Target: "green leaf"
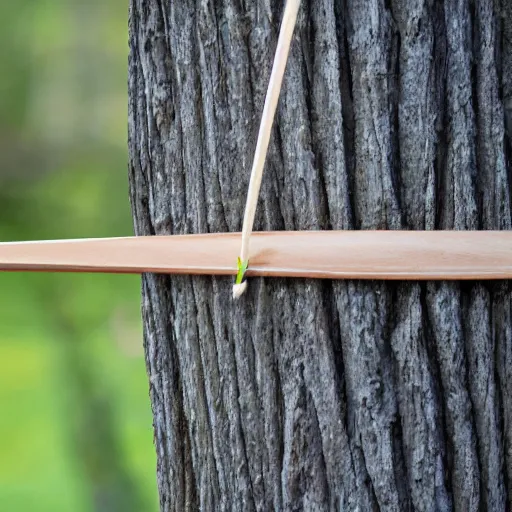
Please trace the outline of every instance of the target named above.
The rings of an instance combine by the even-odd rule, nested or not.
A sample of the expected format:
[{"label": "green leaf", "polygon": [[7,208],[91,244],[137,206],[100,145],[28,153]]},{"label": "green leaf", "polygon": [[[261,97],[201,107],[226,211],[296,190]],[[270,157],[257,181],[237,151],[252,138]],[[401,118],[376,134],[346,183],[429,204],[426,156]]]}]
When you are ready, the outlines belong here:
[{"label": "green leaf", "polygon": [[239,256],[237,259],[237,264],[238,272],[236,278],[235,284],[241,284],[243,280],[246,269],[247,271],[249,261],[247,260],[243,262],[242,261]]}]

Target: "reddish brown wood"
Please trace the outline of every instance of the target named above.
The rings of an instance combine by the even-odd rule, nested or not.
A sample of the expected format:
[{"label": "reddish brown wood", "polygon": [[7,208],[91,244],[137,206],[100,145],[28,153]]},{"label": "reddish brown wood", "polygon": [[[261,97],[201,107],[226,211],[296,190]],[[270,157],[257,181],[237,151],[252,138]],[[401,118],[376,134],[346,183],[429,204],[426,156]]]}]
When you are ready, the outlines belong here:
[{"label": "reddish brown wood", "polygon": [[[276,232],[254,233],[251,239],[251,257],[247,275],[301,277],[339,279],[346,278],[369,279],[447,279],[506,279],[512,277],[512,232],[438,231],[314,231],[310,232]],[[236,261],[240,245],[240,233],[227,234],[139,237],[30,242],[0,243],[0,271],[36,271],[132,273],[152,272],[161,273],[225,275],[236,274]]]}]

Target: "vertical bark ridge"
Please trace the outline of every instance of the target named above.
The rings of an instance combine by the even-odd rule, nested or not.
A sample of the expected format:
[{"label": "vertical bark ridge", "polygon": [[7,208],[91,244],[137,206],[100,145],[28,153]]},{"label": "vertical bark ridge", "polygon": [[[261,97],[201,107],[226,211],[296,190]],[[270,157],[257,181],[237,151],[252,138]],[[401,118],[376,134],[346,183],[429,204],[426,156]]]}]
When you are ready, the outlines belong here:
[{"label": "vertical bark ridge", "polygon": [[279,509],[282,505],[281,475],[283,455],[283,421],[284,415],[281,383],[279,375],[277,349],[280,343],[280,335],[278,325],[278,319],[274,317],[270,291],[262,279],[257,285],[257,301],[254,313],[255,321],[253,333],[256,371],[256,379],[261,407],[261,420],[263,424],[263,445],[255,445],[256,449],[266,446],[266,456],[262,462],[263,466],[261,478],[265,484],[266,502],[269,509]]},{"label": "vertical bark ridge", "polygon": [[[144,345],[146,357],[146,363],[150,386],[150,394],[153,410],[155,445],[157,450],[158,472],[158,485],[161,510],[175,510],[192,509],[205,501],[203,496],[198,496],[197,475],[192,462],[192,444],[186,427],[187,421],[184,409],[182,383],[174,336],[169,324],[169,312],[172,308],[167,295],[163,295],[162,281],[168,279],[158,276],[146,276],[143,282],[143,320],[152,328],[145,331]],[[175,487],[175,494],[171,497],[167,491],[171,487]],[[154,308],[164,308],[158,312]]]},{"label": "vertical bark ridge", "polygon": [[400,228],[401,224],[397,190],[394,185],[394,168],[392,138],[392,107],[389,100],[391,94],[390,85],[392,72],[387,68],[391,60],[392,32],[391,15],[383,0],[374,0],[367,2],[360,0],[349,0],[347,12],[351,29],[348,34],[350,63],[352,70],[352,89],[355,117],[355,226],[364,229]]},{"label": "vertical bark ridge", "polygon": [[[504,510],[512,504],[512,309],[509,283],[483,284],[335,282],[252,278],[247,296],[238,304],[231,301],[229,278],[143,276],[143,304],[146,360],[153,411],[161,510],[479,510]],[[266,165],[256,225],[258,229],[399,229],[510,229],[510,164],[505,152],[512,91],[511,8],[502,0],[500,12],[492,0],[401,1],[303,0]],[[241,227],[255,137],[269,76],[283,5],[276,0],[250,2],[201,0],[131,0],[129,80],[130,194],[137,235],[233,231]]]},{"label": "vertical bark ridge", "polygon": [[[336,39],[338,44],[339,54],[340,76],[339,88],[342,100],[342,112],[345,164],[347,171],[347,185],[349,195],[347,205],[341,206],[345,208],[350,208],[351,218],[351,223],[349,228],[354,228],[355,220],[354,216],[355,206],[355,145],[354,141],[355,137],[355,117],[352,92],[353,84],[352,70],[349,57],[348,25],[346,0],[336,1],[334,7],[334,12],[336,20]],[[338,205],[335,210],[341,208]]]},{"label": "vertical bark ridge", "polygon": [[343,130],[344,122],[342,106],[343,102],[340,88],[341,78],[340,50],[337,39],[333,39],[331,35],[336,34],[336,22],[335,7],[332,0],[312,2],[311,12],[312,38],[310,44],[313,56],[313,73],[309,85],[312,97],[312,129],[313,147],[319,169],[322,174],[326,193],[330,226],[334,229],[349,229],[353,223],[349,197],[348,173],[345,158],[345,143]]},{"label": "vertical bark ridge", "polygon": [[[216,124],[212,125],[217,134],[219,146],[229,151],[226,158],[218,169],[212,166],[210,173],[218,173],[223,194],[226,198],[225,206],[229,229],[233,231],[242,229],[243,210],[241,198],[245,197],[248,186],[254,144],[251,137],[254,132],[253,125],[255,121],[250,68],[250,52],[247,42],[249,34],[248,13],[236,2],[222,1],[215,11],[218,18],[220,38],[219,57],[214,57],[214,62],[218,60],[224,74],[221,88],[216,91],[215,100],[219,99],[220,94],[226,104],[229,124],[228,132]],[[203,31],[198,35],[200,39],[211,36],[211,27],[206,24]],[[207,73],[207,69],[202,69],[200,73]],[[206,4],[217,5],[215,2]],[[226,137],[223,141],[220,137]]]},{"label": "vertical bark ridge", "polygon": [[447,54],[446,71],[446,115],[445,119],[446,161],[440,177],[442,202],[439,226],[443,229],[478,229],[478,213],[476,199],[475,117],[473,106],[474,102],[471,76],[472,64],[472,20],[470,16],[468,0],[444,0],[444,21],[446,28],[446,50]]},{"label": "vertical bark ridge", "polygon": [[[177,118],[181,141],[181,154],[179,158],[182,162],[183,183],[185,206],[180,223],[185,228],[185,232],[206,232],[208,228],[207,224],[206,203],[206,192],[204,186],[204,169],[208,169],[208,163],[203,159],[204,123],[203,112],[201,106],[200,68],[196,65],[200,60],[198,45],[196,34],[197,28],[197,12],[195,8],[190,9],[185,3],[173,3],[170,8],[170,20],[171,28],[170,52],[175,64],[173,80],[176,92],[174,100],[177,106]],[[165,195],[165,191],[159,187],[155,192],[162,202],[170,200]]]},{"label": "vertical bark ridge", "polygon": [[500,99],[498,73],[499,42],[497,36],[498,19],[493,9],[495,3],[491,0],[478,0],[476,4],[474,41],[475,45],[476,74],[474,87],[476,87],[477,123],[478,184],[480,223],[480,229],[511,229],[510,187],[505,160],[504,145],[505,140],[504,125],[504,112],[503,105]]},{"label": "vertical bark ridge", "polygon": [[[413,229],[432,229],[435,216],[435,186],[434,173],[437,148],[439,143],[436,125],[438,121],[439,107],[435,84],[440,79],[437,67],[434,45],[436,14],[430,3],[424,0],[405,2],[396,0],[393,4],[393,13],[400,36],[399,75],[399,137],[401,198],[405,227]],[[419,196],[425,200],[418,201]]]},{"label": "vertical bark ridge", "polygon": [[501,430],[501,417],[497,393],[495,356],[496,352],[492,333],[491,314],[491,298],[489,292],[484,286],[479,284],[471,287],[470,294],[463,306],[463,315],[465,322],[466,341],[468,349],[469,389],[473,407],[478,444],[479,458],[481,470],[481,504],[485,510],[505,510],[505,495],[503,465],[503,444]]},{"label": "vertical bark ridge", "polygon": [[500,410],[502,414],[502,421],[501,425],[504,439],[505,467],[505,485],[508,498],[508,508],[512,502],[512,329],[511,325],[512,319],[512,311],[511,302],[512,296],[509,283],[499,283],[493,287],[492,317],[493,321],[493,339],[496,349],[495,354],[499,386]]},{"label": "vertical bark ridge", "polygon": [[391,338],[391,345],[396,363],[396,385],[406,461],[409,487],[414,510],[451,510],[452,502],[444,477],[447,471],[445,441],[443,433],[442,404],[435,382],[436,378],[432,368],[435,363],[429,355],[427,345],[429,337],[425,329],[425,312],[421,297],[422,291],[419,284],[403,283],[397,286],[394,302],[394,326]]},{"label": "vertical bark ridge", "polygon": [[[204,185],[208,193],[206,197],[207,205],[208,227],[224,225],[226,232],[237,223],[232,219],[233,213],[229,205],[231,190],[223,187],[224,181],[220,177],[225,166],[224,156],[217,151],[219,137],[225,136],[232,128],[228,113],[227,93],[224,89],[224,76],[225,70],[221,62],[221,55],[220,42],[217,36],[220,30],[212,4],[203,4],[199,10],[198,15],[197,30],[200,35],[198,38],[199,66],[204,71],[199,74],[201,85],[201,97],[204,122],[202,124],[205,139],[204,150],[204,158],[209,168],[217,171],[203,172]],[[218,131],[214,130],[214,126],[218,126]]]},{"label": "vertical bark ridge", "polygon": [[285,137],[281,137],[283,164],[283,200],[292,207],[287,209],[294,214],[285,223],[286,229],[297,229],[301,230],[324,229],[328,228],[327,209],[322,177],[313,148],[311,119],[307,101],[309,94],[309,89],[307,67],[308,55],[304,55],[300,48],[307,44],[308,34],[304,12],[307,3],[304,3],[302,11],[298,18],[295,41],[291,48],[287,71],[283,84],[278,112],[278,121],[281,134],[286,133]]},{"label": "vertical bark ridge", "polygon": [[478,510],[480,499],[480,476],[478,459],[476,451],[476,434],[474,429],[471,402],[468,390],[468,372],[462,327],[459,285],[450,283],[430,283],[428,287],[427,300],[432,327],[437,359],[439,366],[443,392],[444,410],[447,432],[448,463],[455,510]]},{"label": "vertical bark ridge", "polygon": [[512,154],[512,4],[507,0],[501,0],[499,5],[500,23],[501,28],[500,33],[500,51],[499,55],[501,59],[500,65],[501,77],[501,100],[503,104],[505,119],[505,129],[508,148],[508,157],[510,158]]}]

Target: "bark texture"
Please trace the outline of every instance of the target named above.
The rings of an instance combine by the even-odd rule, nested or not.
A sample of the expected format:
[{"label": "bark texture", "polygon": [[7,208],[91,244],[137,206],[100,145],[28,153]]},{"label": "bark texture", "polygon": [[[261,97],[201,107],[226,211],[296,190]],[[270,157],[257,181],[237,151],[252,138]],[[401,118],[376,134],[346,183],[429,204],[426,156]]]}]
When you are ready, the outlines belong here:
[{"label": "bark texture", "polygon": [[[251,279],[248,292],[238,303],[230,298],[232,278],[143,276],[144,341],[153,412],[161,511],[189,510],[502,511],[512,508],[512,291],[509,283],[400,283],[266,279]],[[502,0],[303,0],[273,133],[257,217],[257,229],[510,229],[512,124],[512,2]],[[129,129],[131,199],[137,235],[240,231],[255,139],[284,2],[275,0],[130,0]]]}]

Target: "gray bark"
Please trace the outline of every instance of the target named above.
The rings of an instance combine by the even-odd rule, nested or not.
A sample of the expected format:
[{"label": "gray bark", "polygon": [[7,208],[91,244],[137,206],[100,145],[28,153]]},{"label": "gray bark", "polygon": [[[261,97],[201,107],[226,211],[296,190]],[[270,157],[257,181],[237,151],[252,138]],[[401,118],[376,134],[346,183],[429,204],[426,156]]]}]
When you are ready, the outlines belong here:
[{"label": "gray bark", "polygon": [[[248,293],[237,303],[230,298],[232,278],[143,276],[144,341],[153,412],[161,510],[274,510],[499,511],[512,508],[512,291],[508,283],[398,283],[251,278]],[[510,155],[512,150],[512,8],[509,0],[303,0],[264,175],[256,227],[267,230],[356,229],[511,229]],[[256,134],[283,7],[283,1],[188,0],[130,0],[129,106],[130,192],[137,235],[240,231]]]}]

